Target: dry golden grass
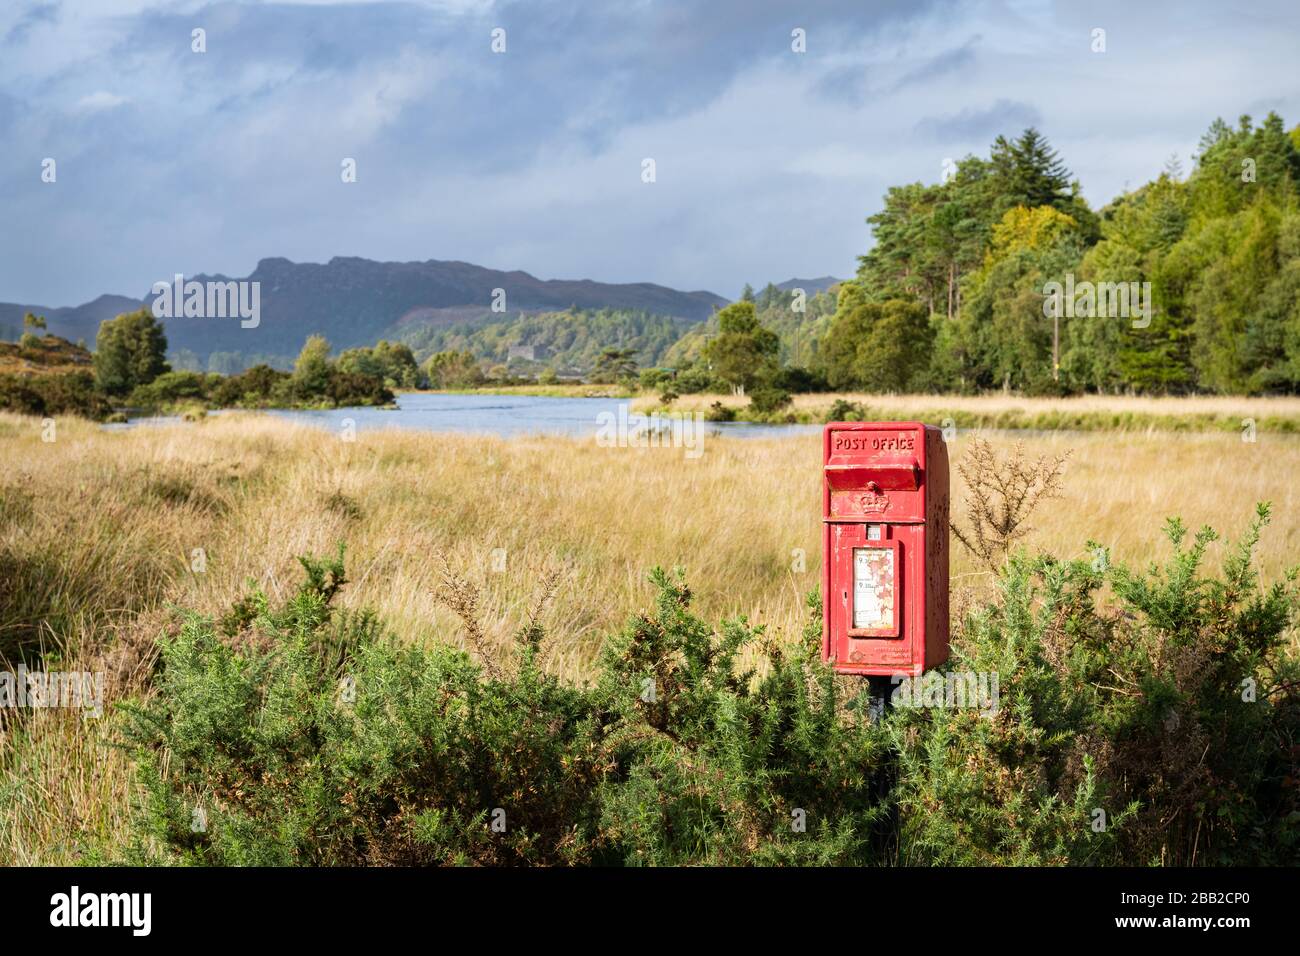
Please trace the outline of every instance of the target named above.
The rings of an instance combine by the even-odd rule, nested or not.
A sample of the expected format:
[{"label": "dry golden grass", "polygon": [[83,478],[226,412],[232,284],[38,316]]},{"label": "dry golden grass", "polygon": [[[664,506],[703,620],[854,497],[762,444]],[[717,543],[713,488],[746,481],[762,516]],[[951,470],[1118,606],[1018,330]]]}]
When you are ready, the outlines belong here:
[{"label": "dry golden grass", "polygon": [[[1261,418],[1270,416],[1300,418],[1300,396],[1205,396],[1171,397],[1104,395],[1086,395],[1063,398],[1028,397],[997,394],[970,396],[844,393],[818,393],[794,395],[792,408],[796,412],[819,412],[830,408],[838,399],[887,411],[924,415],[928,412],[961,411],[989,415],[1010,411],[1034,415],[1052,412],[1075,412],[1132,413],[1161,416],[1216,415]],[[685,411],[703,411],[716,402],[739,410],[749,403],[747,396],[681,395],[673,404],[674,409]],[[641,408],[658,405],[658,396],[646,396],[637,400]]]},{"label": "dry golden grass", "polygon": [[113,722],[67,711],[39,710],[23,715],[23,728],[0,728],[0,787],[7,791],[0,798],[0,866],[56,866],[86,863],[84,847],[123,846],[127,842],[134,780],[127,755],[117,743]]},{"label": "dry golden grass", "polygon": [[[250,577],[274,596],[287,595],[302,578],[294,557],[347,544],[350,579],[342,603],[374,607],[403,640],[462,642],[462,627],[434,596],[444,553],[453,569],[484,586],[483,629],[488,646],[504,644],[524,622],[541,576],[558,570],[559,586],[546,617],[550,669],[583,680],[604,635],[650,601],[646,572],[653,564],[685,566],[701,614],[710,620],[739,613],[790,636],[804,624],[804,594],[817,586],[819,570],[820,438],[814,434],[782,439],[708,438],[698,461],[670,448],[603,448],[590,441],[533,437],[509,439],[400,431],[360,432],[353,443],[312,427],[252,414],[226,415],[196,423],[113,432],[78,420],[60,420],[57,442],[43,444],[39,420],[0,413],[0,647],[31,640],[108,670],[110,699],[138,683],[140,653],[166,624],[168,603],[216,613],[242,594]],[[1066,556],[1083,555],[1090,537],[1110,546],[1117,560],[1145,562],[1167,554],[1158,527],[1171,513],[1235,536],[1246,526],[1257,500],[1272,500],[1275,519],[1260,549],[1262,571],[1272,579],[1300,558],[1299,437],[1261,434],[1253,445],[1232,434],[1041,434],[1025,439],[1027,454],[1074,452],[1064,474],[1064,494],[1035,513],[1026,545]],[[107,750],[108,721],[88,733],[75,717],[51,715],[30,721],[27,743],[0,726],[0,862],[74,862],[77,833],[121,835],[130,791],[121,755]],[[954,583],[979,584],[988,576],[955,549]],[[193,551],[206,554],[206,570],[191,570]],[[997,447],[1013,443],[1006,434],[987,433]],[[504,549],[505,569],[494,571],[496,549]],[[963,513],[962,490],[956,487],[955,513]]]},{"label": "dry golden grass", "polygon": [[[432,597],[439,553],[487,587],[487,635],[503,643],[521,622],[534,578],[548,568],[563,571],[551,621],[559,672],[581,675],[605,634],[648,600],[645,572],[655,564],[684,566],[706,617],[741,614],[785,630],[799,627],[804,593],[816,585],[819,562],[819,436],[744,440],[710,436],[698,461],[670,448],[600,448],[590,441],[535,437],[510,439],[403,431],[361,432],[352,443],[319,429],[255,415],[228,415],[198,423],[110,432],[77,420],[62,421],[57,442],[41,443],[37,420],[6,415],[0,417],[0,489],[24,488],[34,495],[32,518],[4,528],[5,550],[69,575],[46,585],[52,595],[94,589],[108,607],[142,612],[165,601],[216,612],[241,594],[249,577],[279,596],[296,586],[298,554],[330,552],[341,539],[349,548],[347,604],[374,606],[408,639],[456,639],[457,625]],[[1162,553],[1158,524],[1170,513],[1235,534],[1245,526],[1256,500],[1272,500],[1276,517],[1265,544],[1264,569],[1274,575],[1300,554],[1294,474],[1300,469],[1300,438],[1263,435],[1253,444],[1231,435],[1127,434],[1037,435],[1023,440],[1030,455],[1074,449],[1064,480],[1065,497],[1043,504],[1027,544],[1065,555],[1081,553],[1089,537],[1111,545],[1117,558],[1146,561]],[[206,553],[206,572],[188,569],[197,547]],[[957,550],[953,573],[968,574],[974,566]],[[791,571],[798,548],[808,555],[804,573]],[[505,571],[492,570],[495,550],[505,551]],[[1014,438],[990,432],[996,446],[1010,447]],[[959,436],[951,453],[960,456],[967,440]]]},{"label": "dry golden grass", "polygon": [[25,347],[18,343],[0,342],[0,374],[15,374],[21,376],[56,374],[90,370],[93,360],[90,352],[59,337],[48,334],[40,337],[37,344],[31,347]]}]

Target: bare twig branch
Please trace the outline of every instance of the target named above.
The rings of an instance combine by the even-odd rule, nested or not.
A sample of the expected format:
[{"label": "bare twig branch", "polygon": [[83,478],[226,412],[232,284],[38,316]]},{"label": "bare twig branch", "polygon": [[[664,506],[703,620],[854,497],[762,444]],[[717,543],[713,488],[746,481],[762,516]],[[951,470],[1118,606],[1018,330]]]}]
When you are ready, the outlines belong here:
[{"label": "bare twig branch", "polygon": [[478,619],[480,602],[480,588],[453,570],[448,555],[439,551],[439,583],[434,589],[435,597],[461,620],[470,643],[487,671],[493,679],[501,679],[501,672],[488,648],[487,643]]},{"label": "bare twig branch", "polygon": [[978,560],[995,572],[1003,563],[1014,545],[1032,530],[1025,522],[1042,501],[1060,496],[1062,472],[1070,453],[1059,456],[1045,455],[1031,461],[1025,457],[1022,444],[1017,443],[1006,459],[999,459],[990,442],[975,437],[956,469],[968,487],[967,506],[968,517],[965,524],[952,521],[952,532],[959,542]]}]

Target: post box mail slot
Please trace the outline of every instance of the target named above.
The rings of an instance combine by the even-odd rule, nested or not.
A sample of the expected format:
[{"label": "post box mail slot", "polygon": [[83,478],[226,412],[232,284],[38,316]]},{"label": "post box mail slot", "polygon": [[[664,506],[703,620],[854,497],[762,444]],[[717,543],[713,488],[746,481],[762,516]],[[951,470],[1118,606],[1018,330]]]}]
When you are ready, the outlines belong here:
[{"label": "post box mail slot", "polygon": [[851,490],[856,487],[866,487],[869,482],[874,481],[880,488],[890,490],[915,490],[919,483],[919,466],[914,461],[906,463],[882,463],[872,466],[866,466],[855,464],[829,464],[825,466],[826,478],[831,487],[837,490]]},{"label": "post box mail slot", "polygon": [[945,661],[948,654],[948,550],[949,476],[946,447],[939,429],[919,423],[829,423],[824,432],[823,521],[823,656],[841,673],[865,675],[918,674]]}]

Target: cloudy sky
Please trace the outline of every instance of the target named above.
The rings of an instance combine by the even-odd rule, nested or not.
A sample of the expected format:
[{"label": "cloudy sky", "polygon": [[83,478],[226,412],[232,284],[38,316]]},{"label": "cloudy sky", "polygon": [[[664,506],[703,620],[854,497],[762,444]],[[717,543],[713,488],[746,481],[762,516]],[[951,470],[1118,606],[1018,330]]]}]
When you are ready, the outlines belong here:
[{"label": "cloudy sky", "polygon": [[[769,0],[590,0],[208,3],[131,0],[4,0],[0,13],[0,301],[71,306],[105,292],[143,296],[153,282],[178,272],[247,275],[263,256],[322,262],[341,254],[388,260],[456,259],[553,278],[645,281],[736,296],[743,283],[852,272],[871,240],[864,221],[892,183],[939,180],[945,158],[985,152],[992,138],[1036,124],[1059,150],[1095,206],[1150,178],[1176,153],[1186,166],[1211,119],[1278,110],[1290,127],[1300,121],[1300,6],[1293,0],[1201,3],[884,0],[773,2]],[[343,159],[356,159],[357,182],[341,182]],[[192,52],[194,29],[206,30],[206,53]],[[806,53],[791,50],[794,29],[806,31]],[[46,158],[56,160],[56,182],[41,182]],[[645,158],[655,160],[656,182],[641,181]],[[505,29],[505,53],[491,50],[495,28]],[[1092,52],[1096,28],[1105,29],[1105,53]]]}]

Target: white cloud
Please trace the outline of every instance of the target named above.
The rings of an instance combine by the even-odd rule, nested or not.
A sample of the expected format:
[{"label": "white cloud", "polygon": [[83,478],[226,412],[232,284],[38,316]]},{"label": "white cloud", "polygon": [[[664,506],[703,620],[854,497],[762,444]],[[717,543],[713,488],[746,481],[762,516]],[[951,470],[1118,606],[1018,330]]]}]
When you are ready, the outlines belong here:
[{"label": "white cloud", "polygon": [[125,97],[103,90],[99,90],[80,99],[76,105],[76,110],[84,113],[97,112],[112,109],[128,102]]}]

